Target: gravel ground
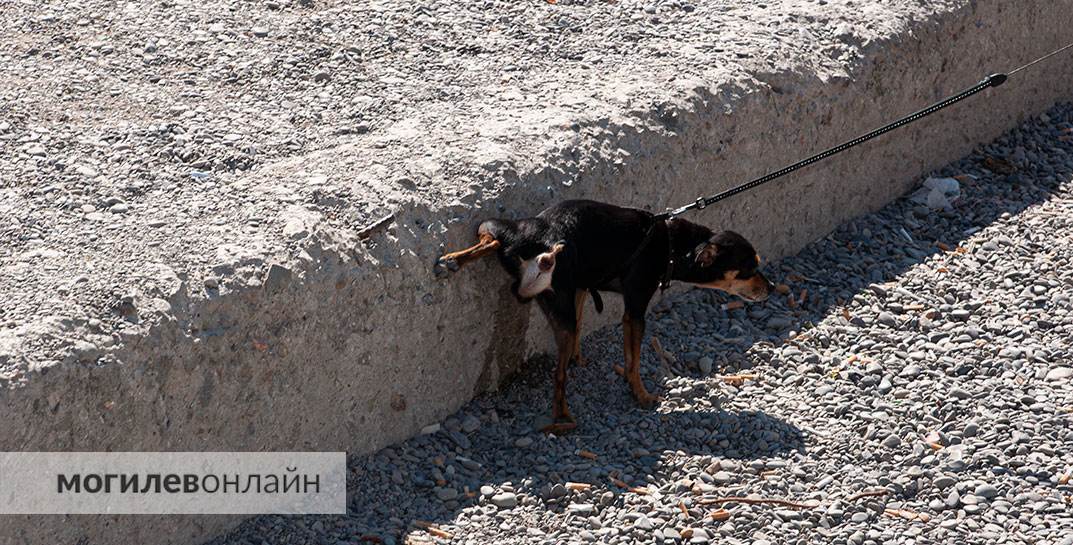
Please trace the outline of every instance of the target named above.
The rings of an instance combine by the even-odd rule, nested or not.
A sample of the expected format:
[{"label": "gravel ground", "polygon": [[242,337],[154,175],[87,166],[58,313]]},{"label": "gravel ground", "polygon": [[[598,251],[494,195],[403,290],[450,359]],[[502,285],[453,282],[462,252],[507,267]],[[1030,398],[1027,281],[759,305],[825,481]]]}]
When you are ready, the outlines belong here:
[{"label": "gravel ground", "polygon": [[[620,328],[605,328],[586,337],[583,349],[591,364],[571,371],[570,406],[582,426],[564,438],[534,432],[548,412],[549,367],[533,366],[499,394],[482,396],[423,435],[352,462],[350,510],[347,516],[263,517],[253,519],[212,545],[449,541],[455,543],[834,543],[865,544],[982,543],[1073,544],[1073,366],[1073,105],[1065,103],[933,175],[959,178],[961,195],[951,209],[935,211],[907,197],[845,226],[768,269],[787,288],[770,302],[735,309],[732,301],[712,292],[694,290],[664,298],[652,309],[649,331],[676,360],[665,367],[647,342],[643,360],[646,380],[666,398],[654,412],[636,408],[623,381],[609,369],[621,360]],[[802,506],[705,502],[727,496],[790,500]],[[750,375],[739,385],[728,384],[727,375]]]},{"label": "gravel ground", "polygon": [[[343,224],[362,227],[399,202],[450,203],[497,189],[480,186],[481,164],[502,159],[517,140],[546,141],[547,126],[571,124],[580,113],[607,115],[646,111],[665,99],[674,81],[717,81],[793,73],[837,79],[864,56],[864,48],[935,14],[963,6],[966,0],[874,2],[807,0],[738,1],[624,0],[488,0],[477,2],[272,0],[252,2],[167,0],[158,2],[56,1],[0,1],[0,211],[0,378],[17,385],[26,369],[72,358],[72,338],[83,344],[82,353],[109,349],[113,334],[130,325],[108,309],[123,309],[140,297],[155,309],[185,280],[200,297],[202,284],[215,291],[211,267],[287,255],[298,231],[286,229],[311,214],[344,215]],[[341,171],[331,176],[299,169],[308,154],[353,145],[338,157]],[[481,130],[509,134],[494,145],[477,142]],[[16,353],[5,366],[5,347]]]}]

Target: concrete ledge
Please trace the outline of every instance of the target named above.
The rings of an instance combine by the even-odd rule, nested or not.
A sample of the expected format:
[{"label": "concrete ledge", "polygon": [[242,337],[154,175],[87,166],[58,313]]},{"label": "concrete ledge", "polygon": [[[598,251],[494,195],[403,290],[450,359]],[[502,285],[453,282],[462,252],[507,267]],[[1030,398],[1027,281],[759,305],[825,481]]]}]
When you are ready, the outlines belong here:
[{"label": "concrete ledge", "polygon": [[[402,439],[457,409],[477,392],[494,387],[529,357],[551,346],[536,310],[519,306],[507,292],[505,278],[492,261],[469,268],[445,282],[432,278],[430,264],[443,249],[467,245],[477,221],[490,215],[525,216],[558,199],[584,197],[658,210],[722,189],[874,127],[1063,44],[1073,23],[1069,2],[998,0],[946,3],[924,20],[897,20],[860,44],[861,58],[843,64],[843,73],[807,63],[708,68],[706,78],[665,82],[607,81],[609,100],[560,93],[555,109],[467,116],[453,123],[418,118],[339,147],[271,165],[241,180],[243,193],[270,200],[289,187],[298,198],[285,201],[260,235],[242,234],[203,258],[204,267],[161,271],[152,290],[135,293],[130,323],[109,344],[82,351],[74,340],[90,326],[83,322],[61,324],[69,348],[63,361],[31,361],[1,394],[0,447],[6,450],[339,450],[362,454]],[[1073,56],[1064,56],[940,114],[787,179],[692,215],[690,219],[743,232],[769,260],[787,255],[849,218],[875,209],[912,187],[918,175],[956,158],[1058,100],[1073,97]],[[237,522],[233,517],[7,517],[0,533],[0,543],[118,543],[146,541],[192,544]],[[0,335],[0,363],[17,367],[37,330],[29,326]],[[392,219],[367,234],[358,229],[389,211]],[[219,277],[218,293],[201,289],[207,276]],[[599,323],[614,323],[619,312],[613,307]]]}]

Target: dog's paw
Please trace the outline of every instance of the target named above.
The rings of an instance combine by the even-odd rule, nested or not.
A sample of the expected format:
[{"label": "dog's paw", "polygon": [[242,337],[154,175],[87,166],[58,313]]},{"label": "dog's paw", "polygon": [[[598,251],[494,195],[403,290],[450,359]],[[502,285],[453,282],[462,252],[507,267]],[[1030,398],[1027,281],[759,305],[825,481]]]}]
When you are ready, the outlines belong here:
[{"label": "dog's paw", "polygon": [[440,256],[433,265],[433,274],[438,278],[443,278],[456,271],[459,270],[459,266],[456,260],[452,259],[446,259]]},{"label": "dog's paw", "polygon": [[651,409],[657,406],[662,400],[660,396],[647,393],[634,395],[638,404],[638,405],[645,409]]},{"label": "dog's paw", "polygon": [[559,422],[555,422],[542,427],[541,431],[546,434],[562,435],[577,429],[577,423],[573,421],[561,421]]}]

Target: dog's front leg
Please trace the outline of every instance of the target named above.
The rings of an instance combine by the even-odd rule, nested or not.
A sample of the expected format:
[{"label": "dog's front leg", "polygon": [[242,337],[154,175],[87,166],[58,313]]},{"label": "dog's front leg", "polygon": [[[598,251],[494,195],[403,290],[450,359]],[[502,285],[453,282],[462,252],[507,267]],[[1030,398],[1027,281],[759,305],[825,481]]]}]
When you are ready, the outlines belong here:
[{"label": "dog's front leg", "polygon": [[546,433],[560,434],[575,429],[577,425],[568,408],[566,396],[567,369],[573,354],[574,342],[574,335],[573,331],[562,330],[555,333],[558,352],[556,369],[554,375],[554,390],[552,406],[552,413],[553,423],[541,429]]},{"label": "dog's front leg", "polygon": [[639,318],[631,315],[628,310],[623,316],[623,329],[625,360],[625,377],[638,404],[646,408],[652,407],[659,401],[659,397],[649,393],[646,389],[640,375],[640,360],[642,343],[645,327],[645,321],[643,316]]},{"label": "dog's front leg", "polygon": [[576,346],[576,336],[575,311],[573,307],[574,295],[561,292],[544,292],[537,299],[538,304],[545,315],[554,333],[557,350],[557,361],[553,379],[552,423],[542,428],[545,433],[561,434],[575,429],[577,425],[568,408],[566,397],[567,370]]}]

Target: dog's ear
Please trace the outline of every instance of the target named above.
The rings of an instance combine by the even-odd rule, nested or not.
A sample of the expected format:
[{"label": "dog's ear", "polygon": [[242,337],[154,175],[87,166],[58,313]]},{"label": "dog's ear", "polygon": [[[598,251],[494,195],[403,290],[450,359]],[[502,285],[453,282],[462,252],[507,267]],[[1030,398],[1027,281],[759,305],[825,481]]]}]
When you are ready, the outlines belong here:
[{"label": "dog's ear", "polygon": [[708,267],[713,263],[718,254],[718,248],[716,244],[710,240],[699,245],[694,249],[695,261],[697,264],[703,267]]}]

